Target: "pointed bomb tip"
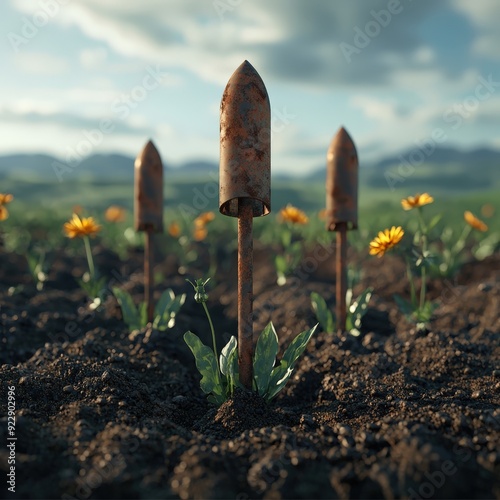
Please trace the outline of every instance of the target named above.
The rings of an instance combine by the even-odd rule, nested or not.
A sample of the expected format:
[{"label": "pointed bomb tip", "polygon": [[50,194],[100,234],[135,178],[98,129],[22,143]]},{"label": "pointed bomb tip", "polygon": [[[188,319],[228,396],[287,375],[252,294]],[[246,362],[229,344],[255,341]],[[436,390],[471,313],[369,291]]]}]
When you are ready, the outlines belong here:
[{"label": "pointed bomb tip", "polygon": [[147,164],[157,163],[161,163],[161,158],[157,149],[155,145],[150,138],[138,155],[136,159],[136,166],[141,166]]},{"label": "pointed bomb tip", "polygon": [[356,148],[354,142],[344,126],[341,126],[335,135],[332,139],[329,149],[329,153],[340,148],[352,148],[356,153]]},{"label": "pointed bomb tip", "polygon": [[158,152],[158,151],[152,139],[149,139],[143,149],[143,152],[149,151],[150,152]]},{"label": "pointed bomb tip", "polygon": [[265,86],[263,81],[261,77],[257,71],[254,67],[249,61],[245,59],[236,69],[231,76],[227,84],[241,85],[245,85],[250,83],[254,83],[265,90]]}]

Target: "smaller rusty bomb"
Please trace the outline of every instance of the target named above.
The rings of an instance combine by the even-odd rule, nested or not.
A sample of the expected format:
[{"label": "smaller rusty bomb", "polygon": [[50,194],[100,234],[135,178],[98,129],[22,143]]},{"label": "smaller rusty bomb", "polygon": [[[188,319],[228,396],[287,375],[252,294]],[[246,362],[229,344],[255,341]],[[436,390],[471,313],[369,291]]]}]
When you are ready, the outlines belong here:
[{"label": "smaller rusty bomb", "polygon": [[134,227],[136,231],[142,231],[163,232],[163,167],[161,158],[153,142],[150,140],[136,158],[134,167]]},{"label": "smaller rusty bomb", "polygon": [[161,158],[153,142],[149,141],[135,160],[134,171],[134,226],[136,231],[146,231],[144,255],[144,285],[148,322],[153,322],[154,310],[153,289],[154,285],[153,272],[153,233],[163,232],[163,167]]},{"label": "smaller rusty bomb", "polygon": [[347,311],[346,306],[347,278],[347,230],[358,228],[358,157],[354,143],[345,128],[341,127],[332,140],[327,153],[326,192],[326,227],[328,231],[336,231],[336,307],[337,329],[339,333],[343,333],[346,328]]},{"label": "smaller rusty bomb", "polygon": [[341,127],[332,140],[327,153],[326,198],[326,228],[330,231],[336,231],[338,223],[346,223],[349,229],[357,229],[358,225],[358,155],[353,141],[345,128]]}]

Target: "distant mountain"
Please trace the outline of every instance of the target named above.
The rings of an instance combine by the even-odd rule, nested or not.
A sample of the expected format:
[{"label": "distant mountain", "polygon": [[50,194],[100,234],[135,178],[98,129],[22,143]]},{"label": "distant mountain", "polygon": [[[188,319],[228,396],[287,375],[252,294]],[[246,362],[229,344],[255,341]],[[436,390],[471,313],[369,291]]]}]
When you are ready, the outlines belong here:
[{"label": "distant mountain", "polygon": [[471,167],[475,164],[496,163],[500,163],[500,151],[487,148],[482,148],[466,151],[462,151],[451,148],[437,148],[433,151],[428,153],[416,147],[397,155],[381,160],[373,166],[377,169],[385,169],[392,166],[398,166],[405,160],[411,163],[419,163],[420,153],[424,159],[424,163],[433,164],[445,164],[468,165]]},{"label": "distant mountain", "polygon": [[[98,177],[104,179],[111,179],[119,177],[121,179],[132,179],[134,174],[134,158],[120,154],[97,154],[86,157],[81,160],[75,159],[68,161],[43,154],[16,154],[12,155],[0,156],[0,175],[11,175],[31,177],[43,177],[54,176],[61,180],[73,177]],[[170,168],[164,162],[164,169]]]},{"label": "distant mountain", "polygon": [[[462,151],[451,148],[437,148],[429,154],[420,151],[415,147],[399,154],[385,158],[375,163],[369,164],[360,164],[360,184],[379,188],[384,187],[395,188],[404,185],[406,189],[425,190],[431,186],[445,190],[480,189],[493,188],[499,184],[500,156],[500,151],[487,148],[479,148],[474,150]],[[326,173],[326,164],[314,170],[305,177],[309,181],[325,181]]]},{"label": "distant mountain", "polygon": [[191,174],[194,173],[207,173],[214,172],[218,173],[219,167],[218,163],[202,160],[193,160],[182,164],[177,168],[173,170],[174,172]]},{"label": "distant mountain", "polygon": [[[451,148],[437,148],[429,154],[422,152],[416,146],[398,155],[392,155],[373,164],[360,163],[360,182],[364,185],[376,187],[399,186],[403,181],[408,189],[428,189],[430,185],[443,187],[443,189],[481,189],[500,185],[500,151],[487,148],[464,151]],[[133,179],[134,171],[134,158],[120,154],[96,154],[69,164],[60,159],[44,154],[14,154],[0,157],[0,177],[13,177],[69,180],[79,178],[96,178],[106,181],[117,179],[128,181]],[[169,176],[202,178],[212,173],[218,173],[218,162],[197,159],[186,162],[174,168],[164,164]],[[315,168],[305,168],[305,172],[300,178],[306,181],[325,182],[326,166],[322,165]],[[272,178],[281,180],[298,179],[285,173],[274,172]],[[409,163],[402,166],[404,160]]]}]

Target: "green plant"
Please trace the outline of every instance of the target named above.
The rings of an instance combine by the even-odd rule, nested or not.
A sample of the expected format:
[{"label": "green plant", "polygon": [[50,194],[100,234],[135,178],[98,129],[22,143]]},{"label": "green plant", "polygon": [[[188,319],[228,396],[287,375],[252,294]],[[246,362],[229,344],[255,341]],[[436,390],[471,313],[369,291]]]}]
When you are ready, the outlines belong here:
[{"label": "green plant", "polygon": [[26,252],[26,257],[30,273],[38,291],[42,291],[46,280],[47,280],[47,263],[45,259],[46,253],[42,248],[36,251],[34,250]]},{"label": "green plant", "polygon": [[[238,348],[236,336],[232,336],[218,357],[215,332],[209,311],[206,305],[208,298],[205,287],[209,280],[197,279],[194,284],[188,280],[195,290],[195,300],[202,304],[208,319],[212,336],[213,349],[203,344],[195,334],[189,331],[184,334],[184,339],[194,356],[197,368],[202,377],[200,384],[202,391],[208,395],[208,400],[215,404],[220,405],[232,395],[236,387],[241,387],[239,380],[238,359]],[[285,385],[292,373],[297,360],[304,351],[317,326],[303,332],[296,337],[287,348],[279,364],[275,367],[278,350],[278,338],[273,324],[269,323],[259,336],[256,347],[253,362],[254,375],[253,388],[256,392],[268,401],[274,398]]]},{"label": "green plant", "polygon": [[[348,289],[346,295],[346,305],[347,309],[346,322],[346,330],[354,336],[360,335],[361,321],[366,312],[368,304],[372,295],[373,290],[370,286],[362,292],[354,301],[352,288]],[[336,328],[336,320],[334,312],[330,311],[327,306],[326,302],[320,294],[312,291],[311,296],[312,307],[321,326],[326,333],[333,333]]]},{"label": "green plant", "polygon": [[[488,226],[482,221],[473,215],[469,210],[464,213],[464,219],[466,223],[459,237],[455,239],[455,233],[452,228],[448,227],[444,228],[441,235],[442,251],[436,252],[434,260],[430,266],[430,270],[431,276],[445,278],[450,278],[455,275],[466,260],[466,253],[465,251],[470,233],[473,229],[481,233],[488,231]],[[483,259],[492,254],[495,250],[499,240],[498,235],[494,233],[479,241],[474,241],[470,249],[473,256],[478,259]]]},{"label": "green plant", "polygon": [[303,235],[300,227],[307,225],[309,220],[306,214],[301,210],[291,205],[288,205],[279,211],[278,220],[282,223],[274,229],[273,234],[279,239],[282,252],[276,254],[274,261],[277,275],[277,283],[280,287],[285,284],[288,278],[295,270],[302,260],[305,252],[305,247]]},{"label": "green plant", "polygon": [[[174,293],[171,289],[167,289],[161,296],[155,307],[154,314],[153,328],[164,331],[173,327],[175,323],[176,316],[184,303],[186,298],[186,293],[176,297]],[[142,302],[136,307],[130,294],[127,292],[117,287],[113,287],[112,291],[116,298],[122,311],[123,320],[131,330],[143,328],[147,325],[147,314],[146,303]]]}]

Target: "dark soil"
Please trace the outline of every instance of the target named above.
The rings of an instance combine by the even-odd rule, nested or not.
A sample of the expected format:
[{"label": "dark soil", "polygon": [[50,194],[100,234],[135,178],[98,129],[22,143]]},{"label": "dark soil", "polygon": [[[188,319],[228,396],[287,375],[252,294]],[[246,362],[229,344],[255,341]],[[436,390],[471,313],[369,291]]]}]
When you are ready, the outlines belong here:
[{"label": "dark soil", "polygon": [[[0,253],[0,351],[2,391],[0,438],[1,497],[10,498],[202,498],[390,498],[500,498],[500,255],[467,264],[453,281],[431,281],[429,295],[440,302],[429,332],[418,332],[396,311],[391,294],[409,295],[402,262],[390,256],[358,262],[365,273],[357,292],[370,285],[376,290],[360,336],[316,333],[287,386],[270,406],[255,395],[240,391],[218,409],[205,401],[192,357],[181,337],[189,328],[209,344],[209,331],[204,314],[172,258],[156,266],[165,278],[157,293],[168,287],[189,296],[171,332],[148,330],[129,332],[114,298],[109,296],[102,311],[92,312],[75,279],[83,273],[86,261],[57,253],[44,291],[36,292],[22,256]],[[255,257],[255,326],[258,331],[272,318],[283,346],[301,331],[317,323],[308,300],[312,291],[320,292],[333,305],[333,256],[320,265],[309,266],[283,287],[277,287],[268,249],[256,248]],[[236,272],[234,260],[209,289],[209,304],[221,344],[236,332]],[[142,300],[141,254],[135,251],[124,264],[109,250],[96,248],[96,264],[109,278],[108,285],[120,285],[133,293],[136,301]],[[8,492],[7,389],[14,385],[16,398],[15,456],[16,493]]]}]

